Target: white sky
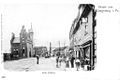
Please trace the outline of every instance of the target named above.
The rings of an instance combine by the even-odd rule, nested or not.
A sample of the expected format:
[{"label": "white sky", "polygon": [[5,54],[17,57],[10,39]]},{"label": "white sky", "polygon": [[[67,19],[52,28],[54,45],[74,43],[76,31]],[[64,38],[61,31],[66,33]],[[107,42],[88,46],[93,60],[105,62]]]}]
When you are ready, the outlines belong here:
[{"label": "white sky", "polygon": [[78,11],[78,5],[76,4],[7,4],[2,6],[2,20],[3,42],[3,51],[9,51],[10,47],[10,45],[11,33],[14,32],[16,36],[19,36],[20,31],[22,27],[22,25],[25,25],[26,30],[28,31],[28,30],[31,26],[31,21],[32,23],[34,34],[34,44],[38,46],[49,46],[49,42],[52,42],[52,46],[58,46],[58,41],[62,42],[61,43],[61,46],[63,46],[65,41],[66,46],[67,45],[69,44],[69,33],[71,25],[73,21],[77,15]]}]

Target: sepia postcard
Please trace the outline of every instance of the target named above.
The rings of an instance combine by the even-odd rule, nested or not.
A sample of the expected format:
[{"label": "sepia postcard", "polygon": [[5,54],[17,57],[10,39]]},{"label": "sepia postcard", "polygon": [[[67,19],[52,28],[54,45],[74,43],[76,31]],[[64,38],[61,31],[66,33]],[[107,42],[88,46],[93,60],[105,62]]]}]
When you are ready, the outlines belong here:
[{"label": "sepia postcard", "polygon": [[62,0],[58,1],[52,0],[44,1],[34,0],[26,1],[23,0],[19,1],[12,0],[8,1],[0,1],[0,30],[1,51],[0,58],[0,76],[1,80],[22,80],[26,79],[35,80],[64,80],[68,79],[71,80],[75,79],[84,80],[120,80],[120,58],[119,46],[120,40],[119,36],[120,32],[120,8],[119,1],[108,0],[104,1],[103,0],[99,1],[92,1],[72,0],[68,1]]}]

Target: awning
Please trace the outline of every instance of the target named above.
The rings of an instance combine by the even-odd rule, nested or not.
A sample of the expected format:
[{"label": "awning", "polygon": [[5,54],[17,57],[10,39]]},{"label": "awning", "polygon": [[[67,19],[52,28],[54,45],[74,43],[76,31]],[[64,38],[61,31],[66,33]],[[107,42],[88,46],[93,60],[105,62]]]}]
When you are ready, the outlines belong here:
[{"label": "awning", "polygon": [[76,42],[75,45],[81,45],[91,40],[92,42],[92,34],[90,34],[81,39],[81,41]]},{"label": "awning", "polygon": [[90,40],[85,43],[80,46],[84,47],[90,45],[92,42],[92,40]]},{"label": "awning", "polygon": [[92,40],[90,40],[86,42],[81,45],[76,45],[69,49],[69,50],[73,50],[79,48],[83,48],[89,46],[90,46],[90,45],[92,42]]}]

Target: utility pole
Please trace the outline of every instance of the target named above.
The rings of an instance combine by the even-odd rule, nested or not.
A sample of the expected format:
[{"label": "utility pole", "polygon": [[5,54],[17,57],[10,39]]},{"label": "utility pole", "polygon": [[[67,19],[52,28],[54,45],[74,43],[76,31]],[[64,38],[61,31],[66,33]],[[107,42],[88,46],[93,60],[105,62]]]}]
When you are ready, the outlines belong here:
[{"label": "utility pole", "polygon": [[49,53],[51,56],[51,41],[50,43]]},{"label": "utility pole", "polygon": [[59,42],[59,56],[60,54],[60,40]]},{"label": "utility pole", "polygon": [[60,50],[60,40],[59,42],[59,52]]}]

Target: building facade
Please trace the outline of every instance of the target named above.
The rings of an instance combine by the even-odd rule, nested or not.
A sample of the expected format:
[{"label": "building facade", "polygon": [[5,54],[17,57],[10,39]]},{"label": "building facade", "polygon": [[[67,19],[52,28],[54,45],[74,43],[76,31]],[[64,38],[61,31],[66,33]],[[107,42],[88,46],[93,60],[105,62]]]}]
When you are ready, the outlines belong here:
[{"label": "building facade", "polygon": [[96,36],[95,31],[96,22],[95,17],[96,15],[95,6],[91,4],[80,4],[78,8],[78,14],[77,16],[73,22],[73,23],[70,30],[69,37],[70,43],[70,47],[72,47],[73,48],[75,57],[78,57],[83,65],[83,68],[85,68],[86,66],[87,70],[93,70],[95,66],[96,58],[95,49],[96,51],[95,46],[96,46],[95,41],[95,34]]},{"label": "building facade", "polygon": [[18,58],[22,58],[31,57],[34,55],[33,48],[33,33],[32,26],[30,27],[32,28],[27,31],[29,32],[26,32],[25,26],[22,26],[21,33],[20,31],[20,36],[19,37],[15,37],[14,33],[11,40],[11,54],[15,53],[16,51],[18,55]]},{"label": "building facade", "polygon": [[47,47],[43,46],[36,46],[35,48],[34,46],[35,56],[38,55],[41,57],[44,57],[48,55],[48,52]]},{"label": "building facade", "polygon": [[10,56],[11,59],[18,59],[20,55],[20,38],[19,37],[15,37],[15,35],[16,34],[12,33],[12,37],[10,42],[11,44],[11,52],[12,54]]}]

